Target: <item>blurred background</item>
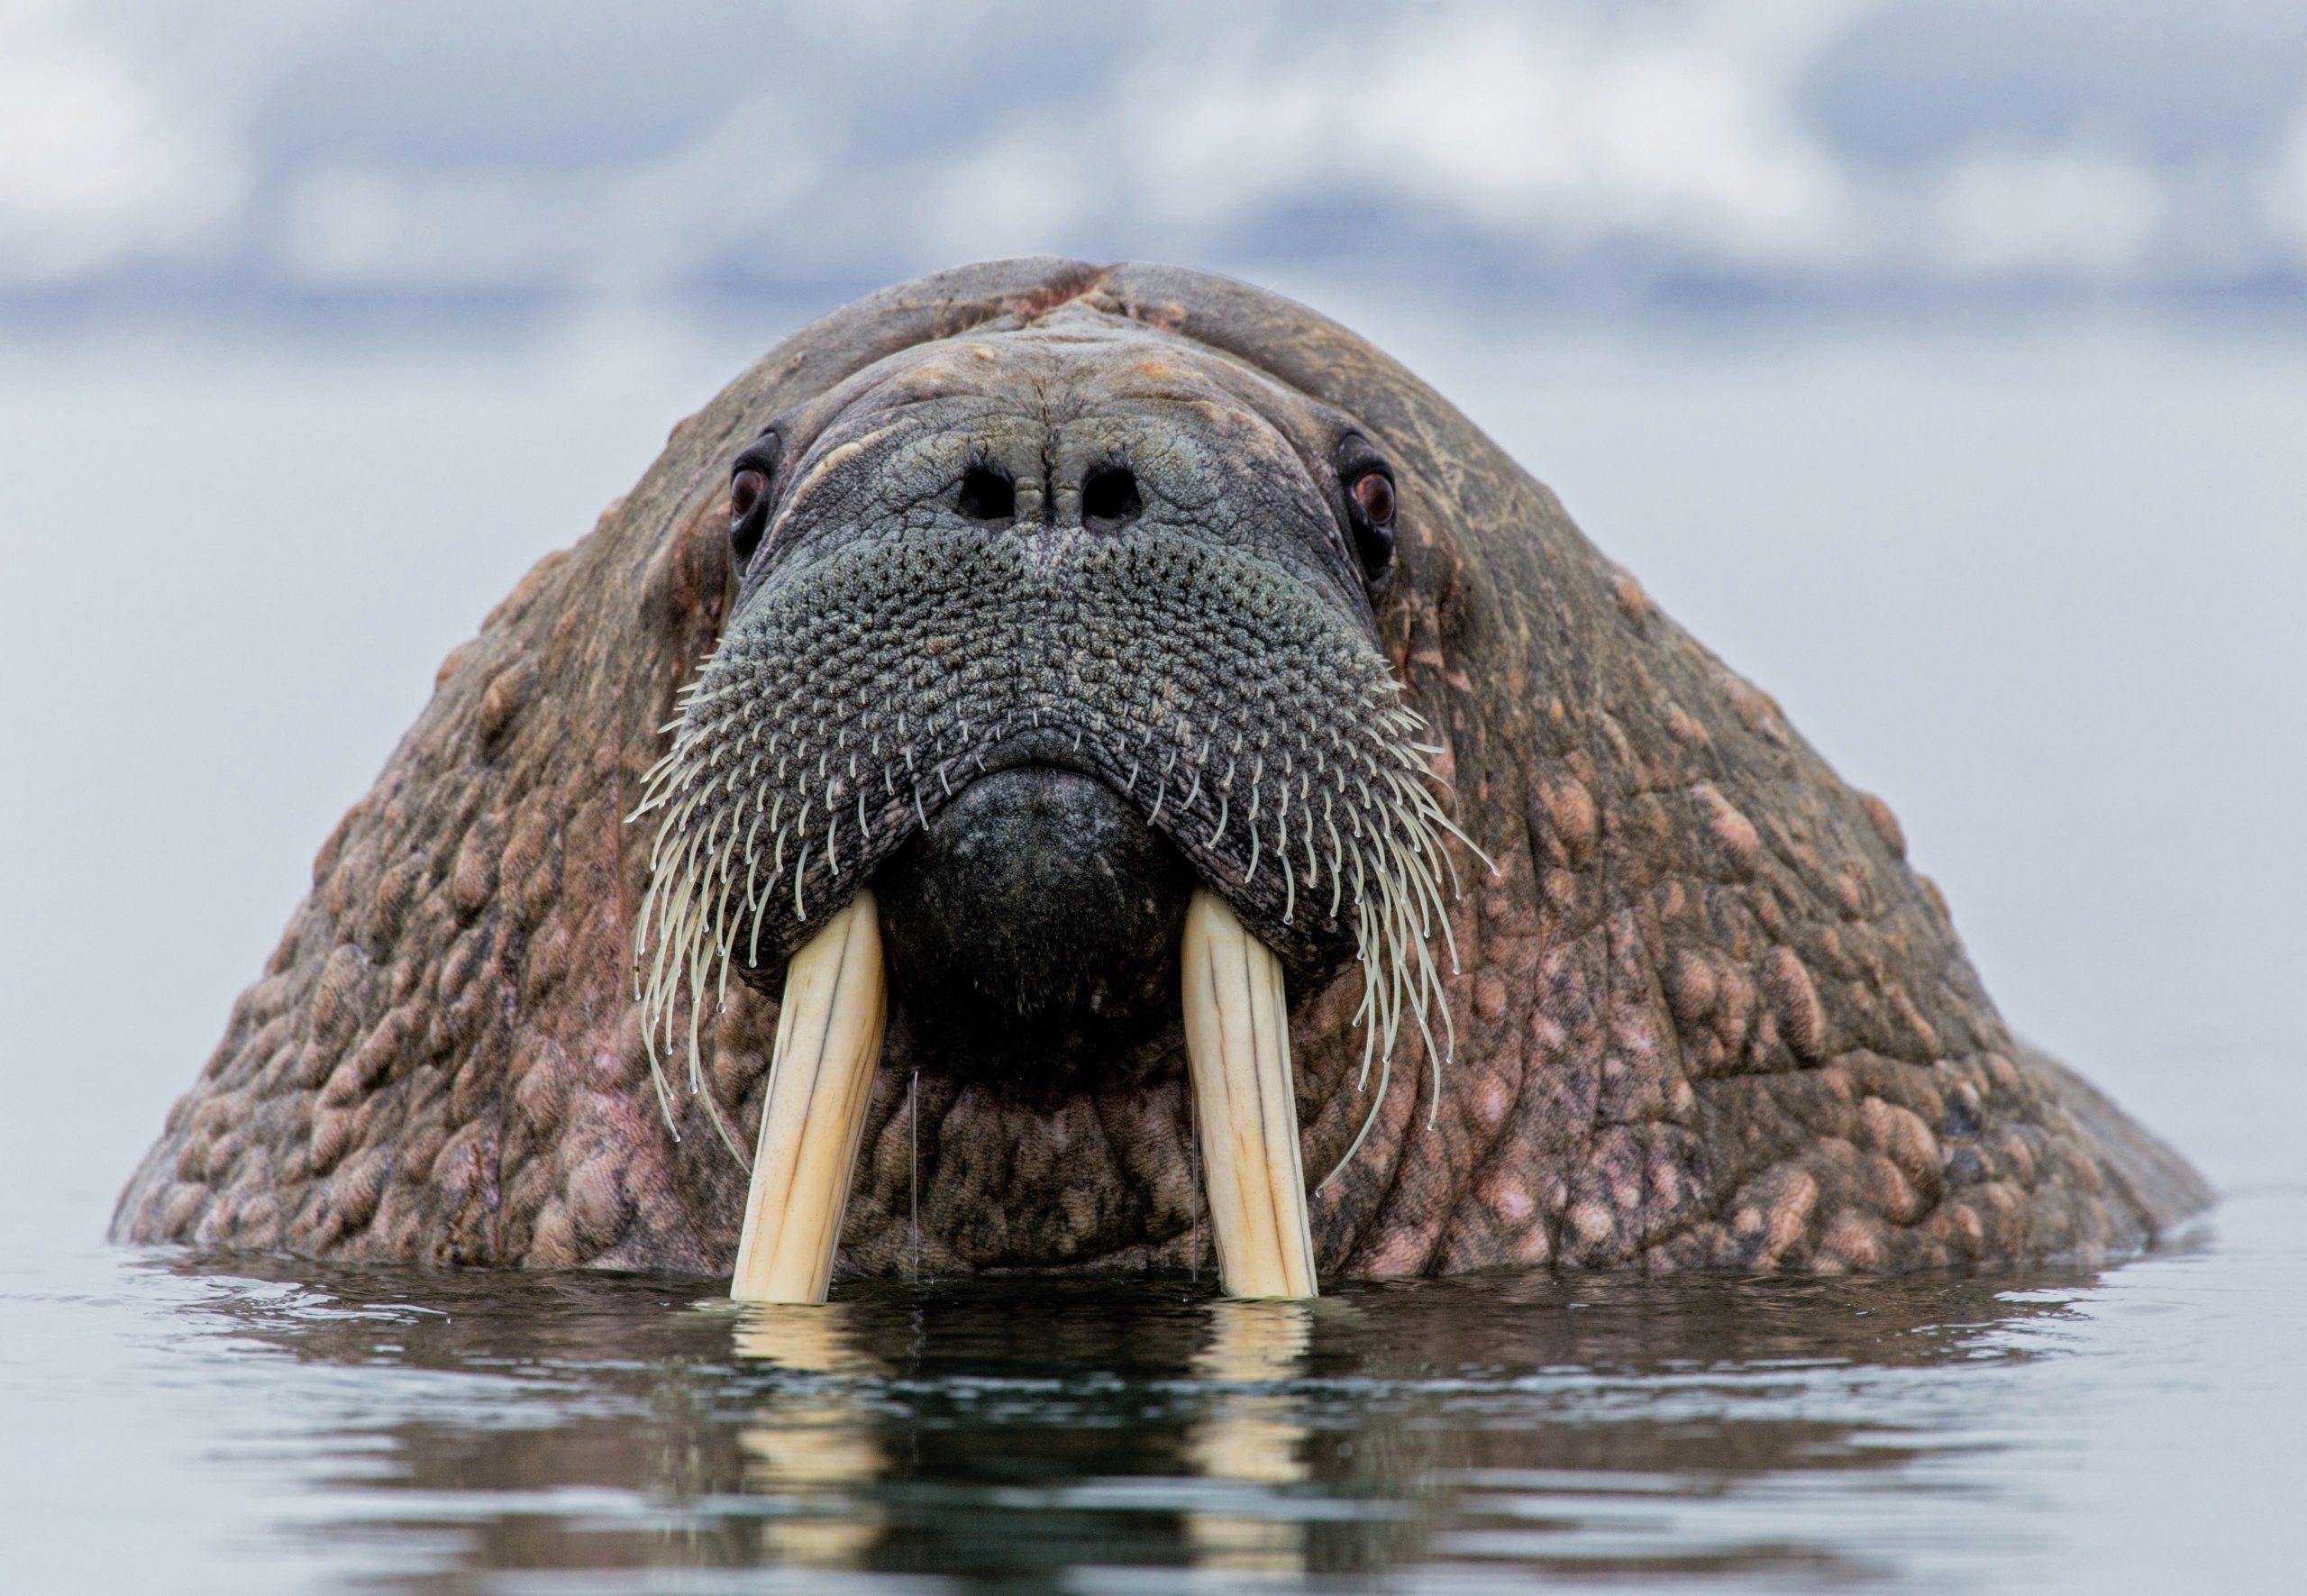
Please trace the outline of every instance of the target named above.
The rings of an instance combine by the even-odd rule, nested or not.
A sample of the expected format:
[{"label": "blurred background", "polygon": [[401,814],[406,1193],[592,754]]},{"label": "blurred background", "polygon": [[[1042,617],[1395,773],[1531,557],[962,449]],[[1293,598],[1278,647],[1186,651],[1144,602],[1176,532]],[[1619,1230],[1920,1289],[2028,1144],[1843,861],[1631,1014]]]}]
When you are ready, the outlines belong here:
[{"label": "blurred background", "polygon": [[[1854,781],[1889,796],[2013,1023],[2107,1084],[2235,1187],[2288,1172],[2264,1124],[2307,1108],[2296,1063],[2303,652],[2298,614],[2307,556],[2307,10],[2290,0],[1798,0],[1631,4],[683,4],[5,2],[0,10],[0,726],[13,779],[0,785],[0,991],[77,1141],[71,1223],[101,1208],[209,1046],[305,883],[309,855],[425,699],[434,665],[538,554],[579,537],[686,413],[800,322],[885,282],[978,257],[1041,251],[1172,260],[1268,284],[1332,313],[1405,359],[1499,436],[1682,621],[1770,691]],[[53,1143],[57,1119],[12,1114],[12,1135]]]},{"label": "blurred background", "polygon": [[894,278],[1020,249],[1168,257],[1467,316],[1536,310],[1680,323],[2138,309],[2157,315],[2295,319],[2307,279],[2307,10],[2276,0],[2115,5],[2078,0],[1781,0],[1762,4],[1033,4],[695,5],[363,3],[66,5],[12,0],[0,30],[0,284],[11,324],[53,337],[157,327],[185,334],[515,338],[586,318],[648,316],[758,334]]}]

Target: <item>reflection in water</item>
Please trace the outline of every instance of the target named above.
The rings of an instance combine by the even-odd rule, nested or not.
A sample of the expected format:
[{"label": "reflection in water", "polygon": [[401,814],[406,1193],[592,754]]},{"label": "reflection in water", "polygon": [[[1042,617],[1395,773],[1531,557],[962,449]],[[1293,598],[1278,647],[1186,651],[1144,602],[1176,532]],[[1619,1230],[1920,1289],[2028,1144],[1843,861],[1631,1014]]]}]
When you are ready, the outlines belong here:
[{"label": "reflection in water", "polygon": [[1387,1570],[1444,1583],[1579,1575],[1761,1585],[1898,1576],[1919,1523],[1980,1547],[1933,1462],[1984,1427],[2033,1323],[2056,1318],[2086,1276],[1878,1281],[1508,1278],[1345,1289],[1310,1305],[1216,1301],[1189,1281],[1006,1281],[847,1288],[829,1309],[732,1308],[708,1282],[637,1278],[516,1277],[235,1263],[229,1276],[172,1266],[210,1289],[197,1313],[243,1363],[255,1351],[338,1374],[333,1426],[297,1441],[324,1457],[316,1532],[378,1540],[384,1587],[422,1591],[617,1589],[616,1571],[688,1569],[669,1588],[719,1588],[714,1571],[788,1568],[796,1577],[1029,1589],[1352,1583]]},{"label": "reflection in water", "polygon": [[793,1384],[772,1392],[753,1422],[738,1434],[745,1489],[790,1507],[796,1517],[768,1518],[763,1527],[764,1562],[819,1569],[862,1569],[882,1530],[886,1515],[862,1492],[889,1472],[889,1461],[857,1382],[888,1374],[887,1365],[859,1348],[848,1302],[825,1306],[758,1305],[740,1309],[733,1339],[739,1359],[758,1360],[800,1377]]},{"label": "reflection in water", "polygon": [[[1302,1302],[1217,1300],[1207,1304],[1211,1335],[1192,1360],[1195,1375],[1217,1385],[1206,1415],[1190,1425],[1182,1451],[1187,1460],[1206,1478],[1251,1488],[1239,1493],[1246,1504],[1261,1503],[1273,1488],[1299,1484],[1309,1474],[1303,1455],[1311,1433],[1292,1418],[1292,1397],[1281,1385],[1299,1374],[1311,1339],[1312,1310]],[[1196,1565],[1232,1574],[1274,1579],[1303,1575],[1307,1567],[1303,1523],[1290,1518],[1236,1511],[1191,1510],[1186,1515],[1185,1532]]]}]

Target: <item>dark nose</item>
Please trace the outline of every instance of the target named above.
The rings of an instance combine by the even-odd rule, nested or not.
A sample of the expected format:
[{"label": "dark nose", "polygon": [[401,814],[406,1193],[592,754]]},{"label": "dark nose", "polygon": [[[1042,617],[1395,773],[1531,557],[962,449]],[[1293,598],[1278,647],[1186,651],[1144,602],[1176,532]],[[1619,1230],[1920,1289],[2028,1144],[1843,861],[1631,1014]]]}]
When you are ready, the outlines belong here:
[{"label": "dark nose", "polygon": [[1132,804],[1094,778],[1040,765],[997,771],[965,787],[876,878],[896,1000],[908,1011],[933,1019],[940,1037],[999,1038],[1023,1051],[1064,1051],[1064,1037],[1136,1029],[1173,1019],[1177,1011],[1177,952],[1194,879],[1190,867]]},{"label": "dark nose", "polygon": [[1062,458],[1045,473],[1043,461],[1018,458],[1020,451],[1012,447],[1004,459],[988,446],[988,456],[964,471],[955,504],[965,517],[990,526],[1031,529],[1045,524],[1062,529],[1077,525],[1092,532],[1116,532],[1139,518],[1144,507],[1137,476],[1126,460],[1107,457],[1085,465]]},{"label": "dark nose", "polygon": [[[1062,481],[1056,492],[1055,526],[1072,526],[1076,520],[1090,533],[1116,533],[1137,519],[1145,505],[1137,494],[1137,473],[1125,466],[1099,466],[1077,486]],[[955,501],[965,517],[994,526],[1021,526],[1041,520],[1041,484],[1032,477],[1020,480],[996,466],[972,466],[962,477],[962,489]]]}]

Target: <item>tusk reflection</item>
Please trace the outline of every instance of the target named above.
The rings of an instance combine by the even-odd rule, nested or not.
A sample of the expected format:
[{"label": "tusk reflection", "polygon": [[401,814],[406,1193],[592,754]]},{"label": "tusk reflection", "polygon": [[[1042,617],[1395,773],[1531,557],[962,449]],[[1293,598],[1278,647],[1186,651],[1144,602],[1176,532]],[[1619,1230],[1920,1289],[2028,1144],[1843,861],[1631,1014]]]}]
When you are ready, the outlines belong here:
[{"label": "tusk reflection", "polygon": [[[1185,1457],[1206,1477],[1266,1491],[1301,1484],[1310,1474],[1304,1455],[1310,1431],[1292,1418],[1293,1399],[1281,1392],[1222,1390],[1214,1393],[1210,1411],[1189,1428],[1184,1446]],[[1202,1380],[1231,1385],[1284,1382],[1300,1374],[1310,1342],[1311,1311],[1303,1302],[1219,1300],[1208,1302],[1209,1340],[1194,1359],[1195,1373]],[[1222,1513],[1197,1509],[1187,1514],[1185,1530],[1195,1564],[1234,1579],[1297,1581],[1307,1572],[1306,1526],[1299,1519],[1269,1514]]]},{"label": "tusk reflection", "polygon": [[763,1557],[778,1563],[825,1570],[862,1568],[886,1531],[887,1510],[864,1492],[891,1472],[891,1463],[859,1382],[886,1377],[889,1369],[860,1347],[848,1304],[816,1307],[774,1304],[744,1309],[734,1337],[736,1357],[770,1363],[805,1378],[778,1393],[738,1435],[746,1489],[789,1506],[790,1515],[767,1519],[762,1527]]}]

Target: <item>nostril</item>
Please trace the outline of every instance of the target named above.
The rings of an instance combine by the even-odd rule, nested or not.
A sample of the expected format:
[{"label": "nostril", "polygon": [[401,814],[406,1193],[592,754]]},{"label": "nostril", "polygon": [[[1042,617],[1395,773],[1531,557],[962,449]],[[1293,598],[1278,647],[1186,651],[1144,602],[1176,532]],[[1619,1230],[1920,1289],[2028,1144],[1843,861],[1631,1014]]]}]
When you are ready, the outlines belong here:
[{"label": "nostril", "polygon": [[1138,516],[1143,504],[1133,473],[1125,467],[1108,467],[1092,473],[1082,486],[1082,515],[1084,525],[1093,530],[1111,530]]},{"label": "nostril", "polygon": [[1009,479],[989,467],[978,466],[969,469],[962,479],[956,505],[962,514],[971,519],[983,522],[1000,522],[1015,518],[1015,488]]}]

